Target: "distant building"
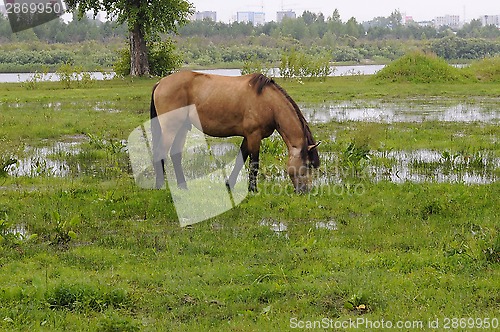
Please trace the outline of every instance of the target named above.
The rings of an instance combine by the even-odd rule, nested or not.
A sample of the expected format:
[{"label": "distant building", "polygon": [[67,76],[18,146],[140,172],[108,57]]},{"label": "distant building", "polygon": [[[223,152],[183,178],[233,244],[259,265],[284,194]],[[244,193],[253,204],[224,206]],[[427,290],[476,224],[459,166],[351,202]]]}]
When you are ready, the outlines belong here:
[{"label": "distant building", "polygon": [[432,27],[434,26],[434,22],[432,21],[421,21],[417,22],[417,25],[421,27]]},{"label": "distant building", "polygon": [[461,27],[460,16],[458,15],[446,15],[444,16],[440,16],[435,18],[434,23],[436,28],[438,28],[444,26],[448,26],[448,27],[457,29]]},{"label": "distant building", "polygon": [[265,23],[265,13],[263,12],[237,12],[237,22],[242,23],[251,23],[256,26],[259,25],[264,25]]},{"label": "distant building", "polygon": [[296,18],[296,14],[294,11],[290,10],[286,11],[278,11],[277,14],[277,23],[278,23],[282,22],[285,17],[288,18],[294,19]]},{"label": "distant building", "polygon": [[203,12],[197,11],[192,15],[191,20],[196,21],[201,21],[207,19],[211,20],[215,22],[216,22],[217,18],[217,15],[215,11],[201,11]]},{"label": "distant building", "polygon": [[500,15],[484,15],[480,17],[480,21],[481,20],[483,26],[493,25],[499,28],[500,28]]},{"label": "distant building", "polygon": [[405,15],[403,16],[402,17],[402,24],[405,25],[409,25],[414,23],[414,20],[412,16],[409,16]]}]

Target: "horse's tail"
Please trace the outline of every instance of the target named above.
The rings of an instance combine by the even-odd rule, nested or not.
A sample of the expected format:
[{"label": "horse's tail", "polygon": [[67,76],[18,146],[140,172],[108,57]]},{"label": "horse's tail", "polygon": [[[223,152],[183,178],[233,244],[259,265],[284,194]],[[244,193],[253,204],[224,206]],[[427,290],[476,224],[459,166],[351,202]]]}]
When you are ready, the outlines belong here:
[{"label": "horse's tail", "polygon": [[150,113],[150,119],[152,120],[158,116],[156,109],[156,107],[154,101],[154,93],[156,89],[159,84],[159,82],[155,84],[152,90],[151,96]]},{"label": "horse's tail", "polygon": [[155,172],[156,178],[156,188],[158,189],[162,187],[164,180],[164,155],[165,153],[162,148],[162,131],[159,120],[154,100],[154,93],[159,83],[156,83],[153,88],[151,96],[150,113],[152,142],[152,146],[153,164]]}]

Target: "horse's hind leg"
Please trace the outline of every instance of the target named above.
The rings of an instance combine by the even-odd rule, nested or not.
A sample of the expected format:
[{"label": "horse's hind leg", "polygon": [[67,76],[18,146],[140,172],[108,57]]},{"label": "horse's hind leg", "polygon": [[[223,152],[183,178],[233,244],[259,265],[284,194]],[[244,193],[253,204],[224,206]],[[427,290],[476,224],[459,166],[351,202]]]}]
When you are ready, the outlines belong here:
[{"label": "horse's hind leg", "polygon": [[[172,151],[171,149],[178,132],[182,130],[183,126],[183,122],[172,117],[168,117],[163,115],[154,122],[152,122],[153,140],[153,163],[156,179],[155,187],[159,189],[163,187],[165,181],[164,164],[167,152],[170,150],[172,156]],[[182,146],[179,150],[182,151]],[[180,158],[179,163],[180,165]]]},{"label": "horse's hind leg", "polygon": [[248,151],[247,140],[248,139],[244,138],[241,144],[237,159],[236,160],[235,165],[229,177],[226,182],[226,186],[230,189],[233,189],[236,183],[238,175],[245,163],[247,159],[249,154]]},{"label": "horse's hind leg", "polygon": [[154,160],[153,164],[156,177],[156,181],[155,185],[156,189],[162,188],[165,182],[165,162],[166,154],[169,150],[172,145],[175,136],[170,133],[162,133],[160,138],[161,143],[154,146],[155,151],[153,152]]},{"label": "horse's hind leg", "polygon": [[187,131],[188,133],[189,127],[185,124],[177,133],[173,141],[172,145],[170,149],[170,155],[173,165],[177,182],[178,188],[183,189],[187,189],[186,179],[185,178],[181,163],[182,159],[182,151],[186,141]]},{"label": "horse's hind leg", "polygon": [[156,161],[153,164],[155,175],[155,188],[160,190],[163,186],[165,181],[164,168],[164,159],[160,159],[162,160]]},{"label": "horse's hind leg", "polygon": [[153,151],[153,164],[155,175],[155,188],[159,189],[163,187],[165,181],[164,166],[164,161],[166,153],[166,149],[163,143],[164,142],[163,135],[160,123],[158,117],[154,117],[151,121],[152,141]]}]

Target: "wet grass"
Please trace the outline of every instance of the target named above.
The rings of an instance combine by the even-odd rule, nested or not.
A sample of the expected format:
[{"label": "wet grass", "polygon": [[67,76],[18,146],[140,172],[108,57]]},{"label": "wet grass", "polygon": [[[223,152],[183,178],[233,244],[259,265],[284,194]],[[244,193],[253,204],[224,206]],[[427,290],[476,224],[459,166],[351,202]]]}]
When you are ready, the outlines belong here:
[{"label": "wet grass", "polygon": [[[500,264],[500,187],[497,181],[481,185],[460,183],[372,181],[365,171],[372,165],[394,163],[386,156],[392,151],[433,150],[440,154],[439,161],[412,165],[435,172],[443,167],[472,168],[498,175],[498,165],[483,162],[499,157],[497,124],[426,121],[393,123],[335,122],[313,124],[313,134],[323,141],[319,151],[335,157],[318,172],[344,171],[336,185],[320,184],[308,195],[293,195],[290,182],[277,179],[275,170],[282,170],[287,158],[281,141],[272,139],[263,142],[262,169],[258,194],[250,195],[233,210],[191,227],[180,228],[169,192],[140,189],[134,182],[122,143],[130,131],[147,119],[152,80],[97,82],[89,89],[64,89],[56,83],[44,83],[29,91],[17,84],[2,84],[0,91],[0,167],[4,170],[12,158],[21,158],[27,147],[40,148],[63,142],[79,141],[76,154],[54,149],[47,157],[66,161],[72,176],[13,176],[0,171],[0,329],[8,331],[30,330],[49,331],[202,331],[253,331],[290,330],[291,319],[310,321],[326,318],[341,322],[361,318],[372,321],[422,321],[427,328],[429,320],[452,318],[499,319]],[[447,98],[462,100],[481,98],[496,100],[500,87],[491,83],[425,85],[374,85],[365,77],[332,78],[322,82],[280,82],[299,103],[359,98],[438,97],[448,91]],[[322,223],[336,227],[317,227]],[[359,173],[348,171],[357,166]]]}]

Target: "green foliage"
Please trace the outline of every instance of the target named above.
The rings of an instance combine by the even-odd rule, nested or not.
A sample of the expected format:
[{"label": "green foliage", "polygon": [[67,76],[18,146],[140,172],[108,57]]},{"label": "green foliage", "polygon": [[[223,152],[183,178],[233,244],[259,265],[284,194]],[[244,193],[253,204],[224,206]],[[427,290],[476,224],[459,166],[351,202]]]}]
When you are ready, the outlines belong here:
[{"label": "green foliage", "polygon": [[370,159],[370,149],[366,143],[360,144],[353,141],[348,144],[348,145],[342,152],[339,163],[343,170],[343,174],[349,177],[361,177],[367,166]]},{"label": "green foliage", "polygon": [[[170,52],[171,45],[158,45],[156,49],[148,50],[147,43],[153,43],[161,40],[161,34],[176,32],[179,26],[185,24],[188,19],[188,15],[193,12],[193,5],[189,2],[185,0],[169,0],[137,1],[132,3],[126,0],[97,2],[92,0],[68,0],[66,3],[71,11],[78,12],[79,17],[84,17],[87,11],[92,11],[96,13],[100,11],[105,11],[108,15],[116,17],[119,24],[126,23],[129,31],[131,49],[131,56],[135,61],[131,61],[130,74],[136,76],[142,76],[146,74],[156,74],[163,75],[171,70],[173,63],[155,63],[152,67],[153,72],[148,72],[149,69],[147,60],[151,57],[161,61],[165,61],[165,54]],[[148,59],[143,58],[146,52],[148,52]],[[177,59],[172,62],[178,62]]]},{"label": "green foliage", "polygon": [[0,178],[7,177],[8,175],[8,169],[13,165],[17,164],[18,161],[13,157],[8,157],[0,156]]},{"label": "green foliage", "polygon": [[82,88],[88,88],[92,86],[95,82],[90,73],[86,71],[84,71],[82,67],[67,63],[62,65],[57,69],[56,73],[59,77],[59,80],[63,86],[67,89],[75,87]]},{"label": "green foliage", "polygon": [[447,257],[456,256],[466,257],[476,264],[496,264],[500,263],[500,236],[497,230],[481,227],[480,225],[471,223],[462,227],[461,231],[455,232],[452,241],[449,243],[444,244],[443,249],[444,253]]},{"label": "green foliage", "polygon": [[500,42],[497,40],[490,40],[478,38],[469,38],[467,39],[454,36],[450,36],[435,40],[431,43],[430,50],[438,56],[447,60],[456,59],[481,59],[481,58],[494,56],[500,54]]},{"label": "green foliage", "polygon": [[23,242],[35,240],[38,236],[37,234],[33,234],[29,235],[25,234],[25,232],[21,231],[13,222],[9,221],[9,217],[8,217],[7,213],[4,213],[4,217],[0,219],[0,246],[16,246],[22,244]]},{"label": "green foliage", "polygon": [[43,74],[41,73],[36,72],[34,73],[33,73],[31,78],[21,84],[28,90],[32,90],[37,88],[36,87],[38,86],[38,83],[42,81]]},{"label": "green foliage", "polygon": [[92,284],[74,283],[76,284],[60,283],[50,290],[46,292],[45,297],[48,305],[54,309],[64,310],[64,309],[81,312],[94,311],[101,312],[109,308],[121,308],[130,309],[133,305],[133,301],[130,295],[126,290],[118,288],[99,288]]},{"label": "green foliage", "polygon": [[148,48],[148,57],[151,75],[161,77],[166,76],[174,71],[180,67],[182,60],[181,56],[178,52],[177,54],[175,45],[171,39],[167,39],[166,41],[156,42],[150,44]]},{"label": "green foliage", "polygon": [[470,72],[472,76],[476,78],[480,81],[489,82],[500,82],[500,55],[495,57],[487,58],[480,60],[475,61],[469,66],[463,70]]},{"label": "green foliage", "polygon": [[87,71],[99,71],[103,69],[110,69],[116,57],[115,53],[118,45],[122,45],[121,41],[116,40],[112,41],[98,41],[100,42],[88,41],[79,43],[57,44],[51,44],[39,42],[14,42],[3,44],[0,53],[0,72],[33,72],[46,73],[56,71],[61,65],[68,64],[77,66]]},{"label": "green foliage", "polygon": [[452,67],[443,60],[434,55],[427,54],[420,52],[412,52],[391,63],[378,72],[375,76],[375,80],[382,82],[401,82],[424,83],[450,82],[463,81],[467,79],[466,75],[457,68]]},{"label": "green foliage", "polygon": [[[167,41],[149,43],[148,52],[148,57],[150,72],[151,75],[161,77],[166,76],[180,67],[182,60],[181,56],[176,50],[175,45],[171,39],[165,40]],[[113,67],[116,74],[126,76],[130,74],[130,48],[123,48],[118,53],[118,58]]]},{"label": "green foliage", "polygon": [[241,75],[245,75],[255,73],[260,73],[265,75],[269,75],[270,74],[270,70],[272,69],[270,64],[266,64],[254,55],[245,61],[241,69]]},{"label": "green foliage", "polygon": [[106,315],[100,322],[99,326],[97,330],[99,332],[131,332],[140,331],[140,323],[135,321],[131,318],[125,317],[120,316],[116,314],[112,314],[110,315]]},{"label": "green foliage", "polygon": [[55,224],[53,229],[54,233],[52,238],[51,243],[55,245],[65,245],[73,239],[77,239],[77,235],[75,231],[80,222],[80,217],[76,216],[68,220],[63,218],[57,211],[53,211],[51,216],[52,218],[52,222]]},{"label": "green foliage", "polygon": [[125,47],[127,48],[123,48],[117,52],[117,59],[116,61],[113,65],[113,70],[117,75],[128,76],[130,73],[131,60],[130,53],[130,47]]},{"label": "green foliage", "polygon": [[193,10],[192,4],[184,0],[178,0],[168,1],[164,0],[146,1],[140,1],[132,3],[124,0],[116,1],[107,0],[109,1],[96,2],[92,0],[68,0],[66,3],[71,11],[76,12],[80,18],[84,17],[87,11],[92,11],[96,13],[100,11],[105,11],[110,17],[116,17],[118,24],[126,23],[129,31],[133,31],[137,25],[145,35],[148,41],[156,40],[163,33],[176,32],[179,26],[186,23],[188,16]]},{"label": "green foliage", "polygon": [[279,69],[281,77],[286,78],[319,78],[324,79],[331,73],[330,58],[328,54],[322,54],[314,56],[305,54],[293,49],[287,52],[283,52]]},{"label": "green foliage", "polygon": [[5,64],[22,65],[33,64],[45,66],[57,65],[63,63],[74,63],[74,53],[66,50],[24,50],[0,50],[0,64]]}]

